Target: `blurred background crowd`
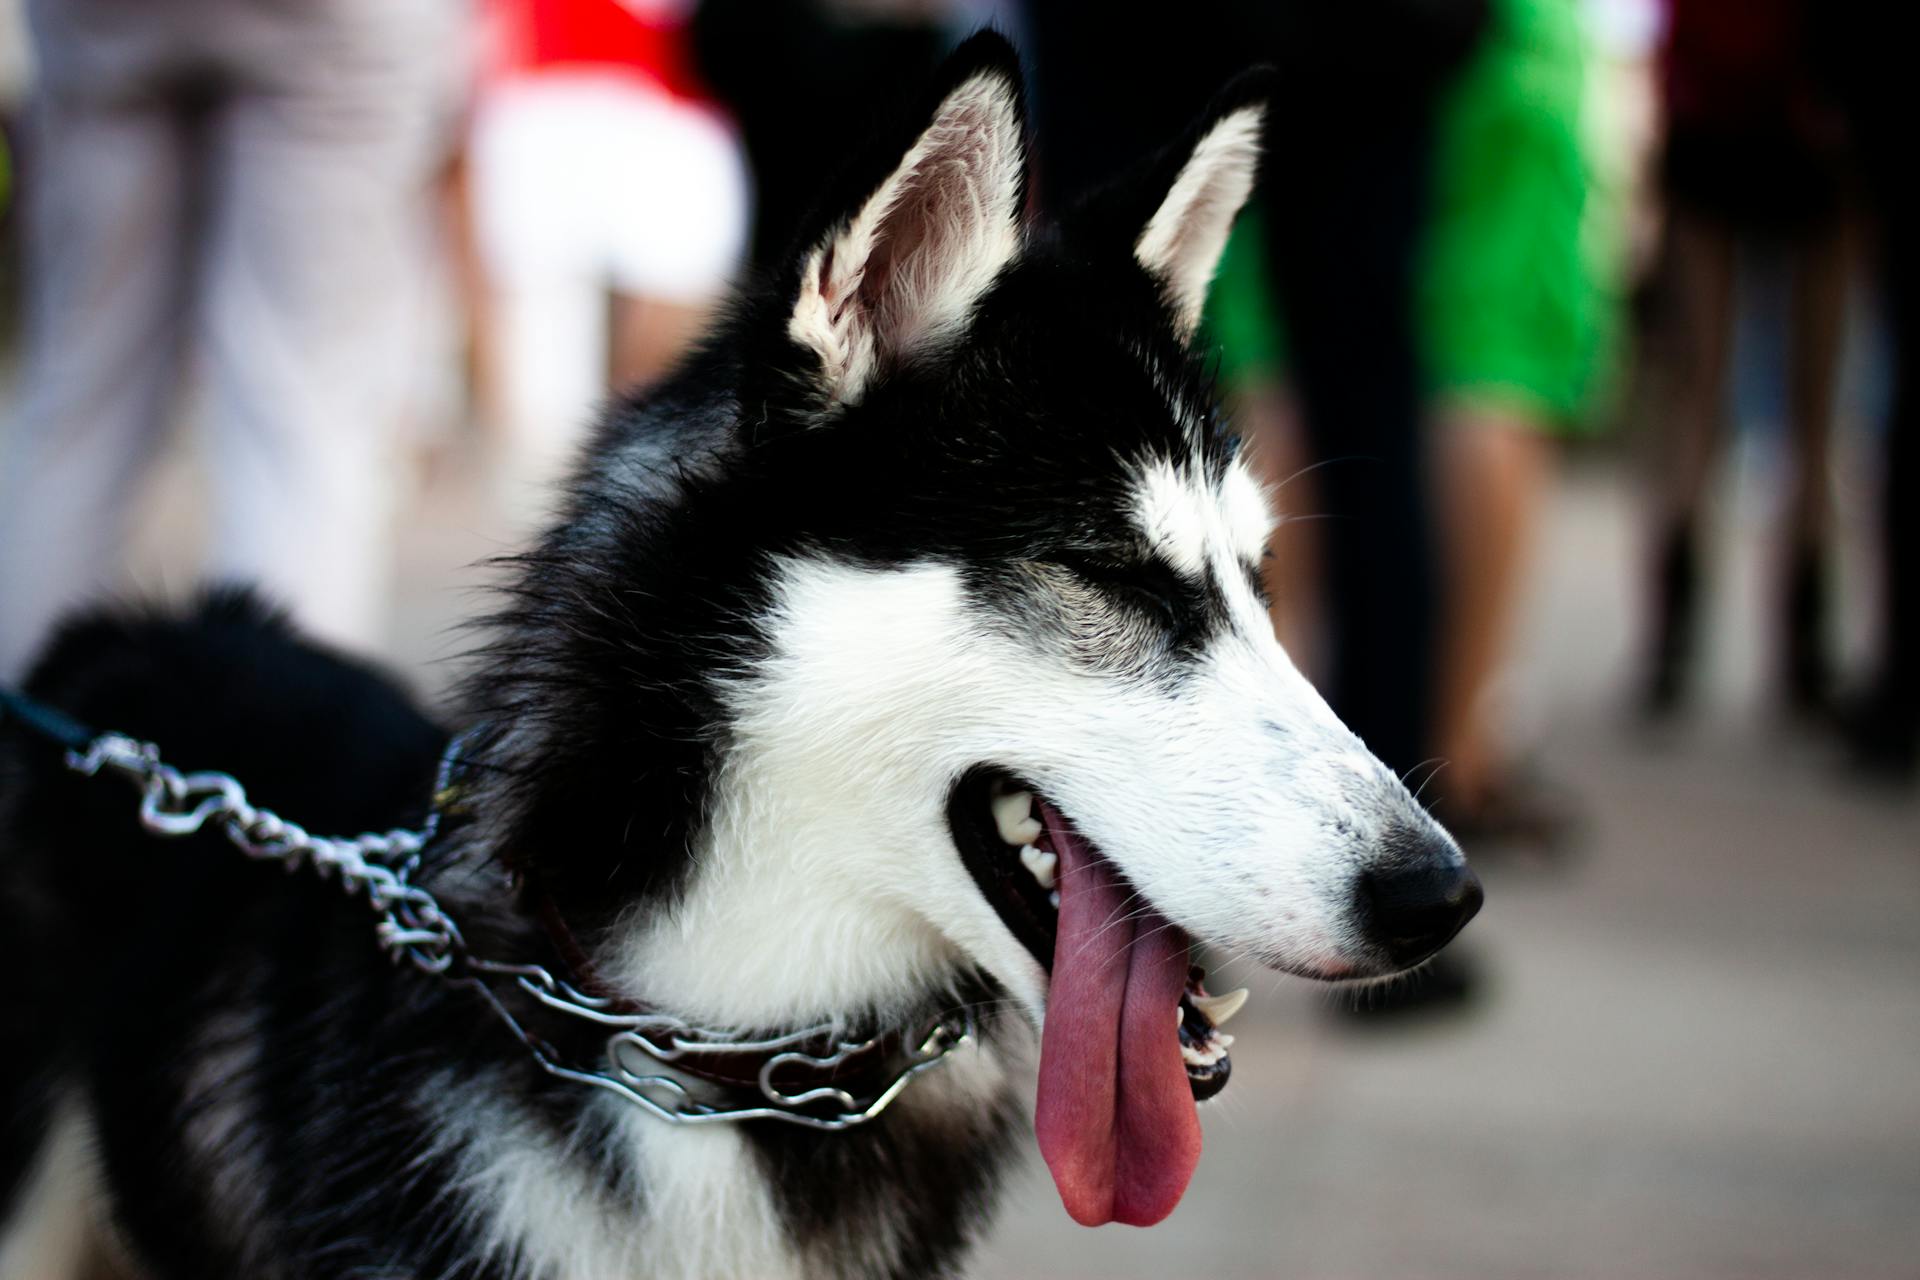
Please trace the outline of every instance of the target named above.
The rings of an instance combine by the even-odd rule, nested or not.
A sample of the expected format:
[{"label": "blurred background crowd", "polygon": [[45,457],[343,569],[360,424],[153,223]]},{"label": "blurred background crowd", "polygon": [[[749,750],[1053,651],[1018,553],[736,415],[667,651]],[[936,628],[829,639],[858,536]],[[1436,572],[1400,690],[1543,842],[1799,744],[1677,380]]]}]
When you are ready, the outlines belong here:
[{"label": "blurred background crowd", "polygon": [[1175,133],[1232,72],[1259,60],[1279,69],[1261,189],[1233,236],[1208,317],[1224,392],[1284,515],[1268,570],[1279,634],[1347,721],[1432,804],[1489,874],[1491,906],[1457,955],[1410,984],[1279,1010],[1241,1036],[1246,1082],[1209,1121],[1219,1157],[1155,1243],[1065,1238],[1044,1214],[1015,1215],[984,1274],[1142,1275],[1220,1255],[1233,1275],[1913,1276],[1920,1273],[1920,1104],[1914,913],[1920,906],[1920,461],[1915,382],[1914,182],[1897,6],[1835,0],[1241,0],[1201,6],[1002,0],[0,0],[0,680],[15,678],[60,610],[112,590],[164,596],[211,577],[259,580],[317,633],[445,686],[480,562],[526,533],[604,396],[660,378],[739,278],[774,263],[844,147],[966,32],[989,21],[1015,36],[1030,63],[1041,206],[1056,209]]}]

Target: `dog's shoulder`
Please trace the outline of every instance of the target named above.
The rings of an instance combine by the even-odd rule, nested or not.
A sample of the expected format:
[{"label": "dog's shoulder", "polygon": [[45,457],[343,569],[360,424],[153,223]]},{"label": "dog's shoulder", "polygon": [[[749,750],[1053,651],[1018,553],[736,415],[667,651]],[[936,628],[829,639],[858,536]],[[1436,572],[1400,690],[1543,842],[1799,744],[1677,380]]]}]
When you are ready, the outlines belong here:
[{"label": "dog's shoulder", "polygon": [[[28,676],[29,694],[98,731],[115,731],[157,744],[167,761],[182,769],[219,769],[240,778],[255,801],[295,816],[311,830],[350,831],[388,827],[420,816],[446,736],[391,675],[301,637],[287,619],[250,592],[227,590],[207,594],[183,609],[119,606],[79,614],[60,627]],[[54,786],[61,769],[59,754],[19,742],[17,771],[28,787]]]},{"label": "dog's shoulder", "polygon": [[[470,1247],[433,1207],[451,1194],[450,1155],[435,1152],[414,1110],[448,1079],[519,1061],[505,1037],[462,1055],[476,1012],[381,955],[365,903],[328,885],[241,857],[213,830],[184,841],[160,841],[139,829],[136,797],[114,778],[85,778],[63,767],[61,751],[9,729],[0,740],[0,959],[25,976],[0,1003],[0,1028],[33,1048],[23,1070],[0,1072],[0,1107],[80,1099],[122,1232],[159,1274],[261,1274],[241,1259],[302,1256],[320,1242],[353,1255],[334,1274],[383,1274],[390,1255],[434,1260],[435,1273],[453,1274]],[[153,742],[176,768],[230,772],[256,802],[317,833],[340,836],[419,822],[446,737],[393,678],[307,639],[254,595],[223,591],[176,610],[119,607],[76,616],[59,629],[27,681],[31,696],[90,726]],[[22,1178],[43,1131],[0,1131],[0,1190]],[[368,1170],[413,1168],[386,1196],[369,1198]],[[458,1274],[494,1275],[477,1264]]]}]

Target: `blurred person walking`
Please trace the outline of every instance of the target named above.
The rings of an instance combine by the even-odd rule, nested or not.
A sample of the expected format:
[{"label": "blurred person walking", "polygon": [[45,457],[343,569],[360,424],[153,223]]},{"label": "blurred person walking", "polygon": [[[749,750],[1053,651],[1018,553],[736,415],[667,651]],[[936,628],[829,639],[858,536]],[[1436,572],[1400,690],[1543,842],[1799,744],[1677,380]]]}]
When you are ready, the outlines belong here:
[{"label": "blurred person walking", "polygon": [[1669,125],[1663,171],[1669,214],[1665,259],[1676,368],[1669,427],[1658,450],[1651,578],[1654,604],[1645,700],[1650,713],[1670,714],[1686,699],[1693,665],[1704,570],[1700,548],[1703,509],[1724,435],[1738,251],[1744,243],[1763,242],[1784,251],[1793,278],[1785,384],[1794,468],[1786,511],[1776,612],[1778,677],[1789,708],[1805,714],[1825,705],[1832,672],[1828,645],[1830,513],[1828,447],[1841,352],[1848,277],[1844,119],[1816,38],[1815,7],[1801,0],[1673,0],[1664,84]]},{"label": "blurred person walking", "polygon": [[1893,7],[1853,0],[1826,10],[1827,45],[1835,62],[1833,80],[1845,108],[1873,225],[1873,260],[1888,337],[1890,388],[1879,491],[1881,608],[1867,680],[1850,701],[1844,722],[1857,765],[1871,773],[1910,783],[1920,771],[1920,332],[1920,249],[1913,237],[1920,229],[1920,179],[1916,179],[1909,129],[1911,95],[1906,82],[1912,55],[1897,34]]},{"label": "blurred person walking", "polygon": [[503,505],[524,523],[550,491],[608,388],[631,389],[659,379],[699,333],[738,267],[748,233],[749,183],[732,128],[694,75],[687,26],[691,5],[677,0],[487,0],[487,51],[470,152],[474,229],[485,293],[481,309],[483,394],[500,434]]},{"label": "blurred person walking", "polygon": [[[1623,126],[1611,199],[1594,199],[1596,161],[1585,108],[1590,51],[1578,0],[1493,0],[1462,68],[1431,83],[1431,136],[1407,128],[1397,199],[1370,201],[1371,225],[1332,198],[1286,193],[1296,173],[1273,173],[1265,199],[1292,202],[1291,219],[1331,218],[1340,228],[1282,241],[1271,234],[1271,215],[1237,230],[1209,318],[1223,349],[1222,377],[1255,415],[1245,426],[1288,510],[1331,508],[1340,519],[1275,534],[1291,559],[1317,543],[1352,543],[1345,562],[1313,575],[1294,565],[1268,566],[1277,629],[1302,637],[1314,578],[1323,579],[1336,617],[1376,600],[1373,628],[1333,642],[1333,657],[1365,678],[1371,715],[1404,769],[1426,761],[1438,767],[1429,795],[1463,838],[1518,838],[1538,849],[1563,834],[1569,815],[1532,774],[1515,768],[1490,704],[1502,671],[1557,435],[1587,427],[1613,323],[1628,229],[1636,131]],[[1301,289],[1360,270],[1383,286],[1353,295],[1374,301],[1405,299],[1362,316]],[[1325,407],[1316,415],[1306,395],[1306,449],[1287,398],[1275,393],[1283,365]],[[1317,352],[1304,336],[1345,318],[1347,341]],[[1380,380],[1328,371],[1359,357],[1376,363]],[[1630,20],[1644,46],[1657,14]],[[1392,571],[1352,582],[1360,569],[1385,563]],[[1277,242],[1282,268],[1261,267]],[[1325,254],[1358,228],[1365,238]],[[1391,638],[1374,663],[1367,647]],[[1473,30],[1463,10],[1456,33]]]},{"label": "blurred person walking", "polygon": [[203,362],[211,505],[204,574],[259,582],[323,638],[358,647],[381,640],[388,592],[392,436],[406,387],[411,309],[427,211],[424,193],[439,152],[460,10],[449,0],[313,0],[293,6],[252,0],[28,0],[37,65],[22,162],[27,277],[23,368],[17,404],[0,429],[0,678],[15,673],[57,611],[114,584],[134,497],[161,446],[191,356]]},{"label": "blurred person walking", "polygon": [[1617,291],[1609,287],[1623,253],[1624,224],[1597,236],[1585,96],[1590,53],[1579,0],[1494,0],[1483,40],[1439,104],[1433,206],[1421,264],[1420,329],[1430,396],[1444,587],[1432,748],[1442,770],[1435,776],[1436,809],[1470,848],[1483,839],[1516,842],[1544,852],[1564,835],[1571,815],[1534,773],[1515,764],[1496,720],[1493,693],[1507,663],[1516,612],[1554,459],[1554,437],[1592,425],[1591,404],[1613,328]]},{"label": "blurred person walking", "polygon": [[1269,288],[1287,332],[1288,354],[1312,478],[1325,600],[1325,692],[1338,713],[1388,765],[1405,774],[1429,756],[1439,602],[1418,331],[1418,253],[1430,201],[1435,97],[1474,47],[1486,16],[1483,0],[1379,6],[1288,4],[1268,14],[1267,45],[1280,71],[1258,208]]},{"label": "blurred person walking", "polygon": [[[1376,7],[1291,5],[1261,15],[1279,73],[1257,212],[1242,223],[1225,265],[1237,275],[1217,290],[1212,331],[1226,346],[1222,367],[1259,415],[1247,423],[1256,462],[1278,490],[1287,512],[1311,511],[1311,540],[1282,524],[1272,554],[1314,554],[1317,572],[1269,565],[1277,629],[1294,637],[1317,629],[1323,662],[1314,679],[1338,713],[1388,766],[1406,776],[1430,757],[1437,644],[1443,619],[1419,325],[1421,248],[1432,204],[1435,103],[1479,39],[1487,8],[1480,0]],[[1476,970],[1456,953],[1428,965],[1420,982],[1370,994],[1349,1012],[1369,1014],[1461,1001],[1474,991]],[[1316,629],[1301,626],[1299,596],[1317,584],[1324,592]],[[1283,356],[1293,395],[1275,396],[1275,372]]]}]

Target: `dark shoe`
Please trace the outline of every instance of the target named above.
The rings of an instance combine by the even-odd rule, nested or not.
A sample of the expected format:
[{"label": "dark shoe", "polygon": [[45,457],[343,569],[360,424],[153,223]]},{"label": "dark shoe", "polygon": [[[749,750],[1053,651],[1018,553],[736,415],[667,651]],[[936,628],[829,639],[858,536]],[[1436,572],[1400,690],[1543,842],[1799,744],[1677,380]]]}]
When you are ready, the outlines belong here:
[{"label": "dark shoe", "polygon": [[1864,779],[1904,786],[1920,780],[1920,690],[1901,687],[1903,682],[1884,676],[1844,704],[1838,718],[1852,770]]},{"label": "dark shoe", "polygon": [[1443,797],[1434,804],[1434,814],[1455,837],[1470,860],[1548,866],[1563,864],[1574,852],[1584,825],[1578,800],[1571,792],[1533,771],[1515,768],[1496,780],[1471,806]]},{"label": "dark shoe", "polygon": [[1697,542],[1690,528],[1681,527],[1669,532],[1660,546],[1653,574],[1653,628],[1648,670],[1642,700],[1643,710],[1651,717],[1665,719],[1679,710],[1688,693],[1696,643],[1699,585]]},{"label": "dark shoe", "polygon": [[1805,543],[1795,548],[1788,571],[1782,616],[1783,689],[1789,711],[1801,717],[1818,718],[1831,709],[1832,667],[1827,640],[1830,597],[1825,558],[1819,546]]}]

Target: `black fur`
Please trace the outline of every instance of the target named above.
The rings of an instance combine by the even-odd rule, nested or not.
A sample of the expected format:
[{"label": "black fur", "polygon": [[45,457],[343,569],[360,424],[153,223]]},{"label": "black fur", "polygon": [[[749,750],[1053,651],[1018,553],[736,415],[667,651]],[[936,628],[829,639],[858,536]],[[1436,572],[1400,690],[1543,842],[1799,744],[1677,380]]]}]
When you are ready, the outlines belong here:
[{"label": "black fur", "polygon": [[[411,1137],[378,1101],[407,1055],[440,1054],[473,1038],[470,1019],[387,965],[370,945],[368,909],[269,866],[245,862],[213,835],[164,845],[138,831],[132,794],[120,785],[70,774],[44,743],[15,734],[6,740],[4,935],[39,999],[5,1001],[6,1013],[32,1025],[8,1046],[39,1050],[32,1108],[44,1107],[52,1081],[84,1088],[124,1231],[160,1276],[246,1275],[247,1263],[222,1245],[225,1224],[210,1219],[204,1165],[181,1150],[179,1125],[208,1099],[189,1090],[188,1077],[204,1059],[222,1016],[257,1017],[264,1048],[254,1069],[219,1085],[223,1097],[242,1096],[273,1124],[235,1137],[250,1149],[231,1153],[277,1175],[261,1188],[278,1252],[297,1258],[324,1251],[342,1265],[328,1275],[392,1265],[413,1253],[431,1257],[435,1170],[393,1188],[383,1172],[406,1165]],[[244,778],[256,801],[330,832],[375,829],[420,821],[443,736],[392,683],[368,669],[294,640],[282,623],[242,596],[218,596],[183,618],[101,614],[66,626],[28,683],[32,694],[89,721],[161,741],[180,767],[229,769]],[[374,1233],[338,1233],[344,1218],[383,1186],[394,1193],[393,1210],[370,1223]]]},{"label": "black fur", "polygon": [[[726,729],[710,672],[761,655],[770,558],[808,550],[879,567],[932,558],[959,566],[980,599],[1016,623],[1047,574],[1079,576],[1112,599],[1112,633],[1086,637],[1087,661],[1141,664],[1171,680],[1217,620],[1217,585],[1185,583],[1125,534],[1122,478],[1145,455],[1217,471],[1231,446],[1215,420],[1208,369],[1177,335],[1157,288],[1127,251],[1178,153],[1074,212],[1069,235],[1035,229],[1026,253],[981,304],[964,344],[889,368],[854,409],[825,407],[813,359],[785,334],[795,275],[741,299],[724,325],[657,395],[611,413],[569,490],[561,520],[522,558],[465,691],[473,812],[430,864],[494,867],[497,888],[453,900],[464,929],[492,948],[554,963],[506,876],[546,892],[593,952],[617,914],[680,891]],[[84,1082],[125,1234],[157,1277],[485,1276],[450,1168],[430,1152],[431,1122],[413,1103],[427,1092],[504,1091],[584,1154],[601,1150],[579,1088],[547,1079],[473,999],[382,959],[366,907],[325,885],[243,860],[216,836],[164,845],[139,833],[125,792],[69,774],[43,746],[0,736],[0,962],[17,981],[0,1001],[10,1052],[1,1056],[0,1194],[17,1182],[39,1141],[50,1091]],[[104,613],[66,627],[33,677],[33,692],[85,719],[158,742],[176,765],[233,771],[259,801],[317,831],[348,832],[418,822],[446,736],[386,677],[301,641],[244,596],[220,596],[181,617]],[[764,1123],[750,1132],[791,1234],[812,1256],[841,1257],[882,1211],[910,1244],[898,1275],[946,1274],[978,1222],[1018,1125],[1011,1101],[977,1116],[933,1118],[901,1109],[870,1128],[833,1138]],[[219,1207],[232,1199],[181,1136],[199,1110],[238,1097],[254,1121],[226,1138],[236,1168],[265,1170],[245,1257]],[[945,90],[983,68],[1018,76],[1005,41],[982,36],[962,47],[924,108],[857,167],[810,232],[824,235],[878,183]],[[259,1034],[260,1051],[209,1094],[203,1074],[233,1022]],[[588,1155],[612,1200],[643,1210],[645,1187],[614,1159]],[[1207,117],[1247,100],[1242,85]]]}]

